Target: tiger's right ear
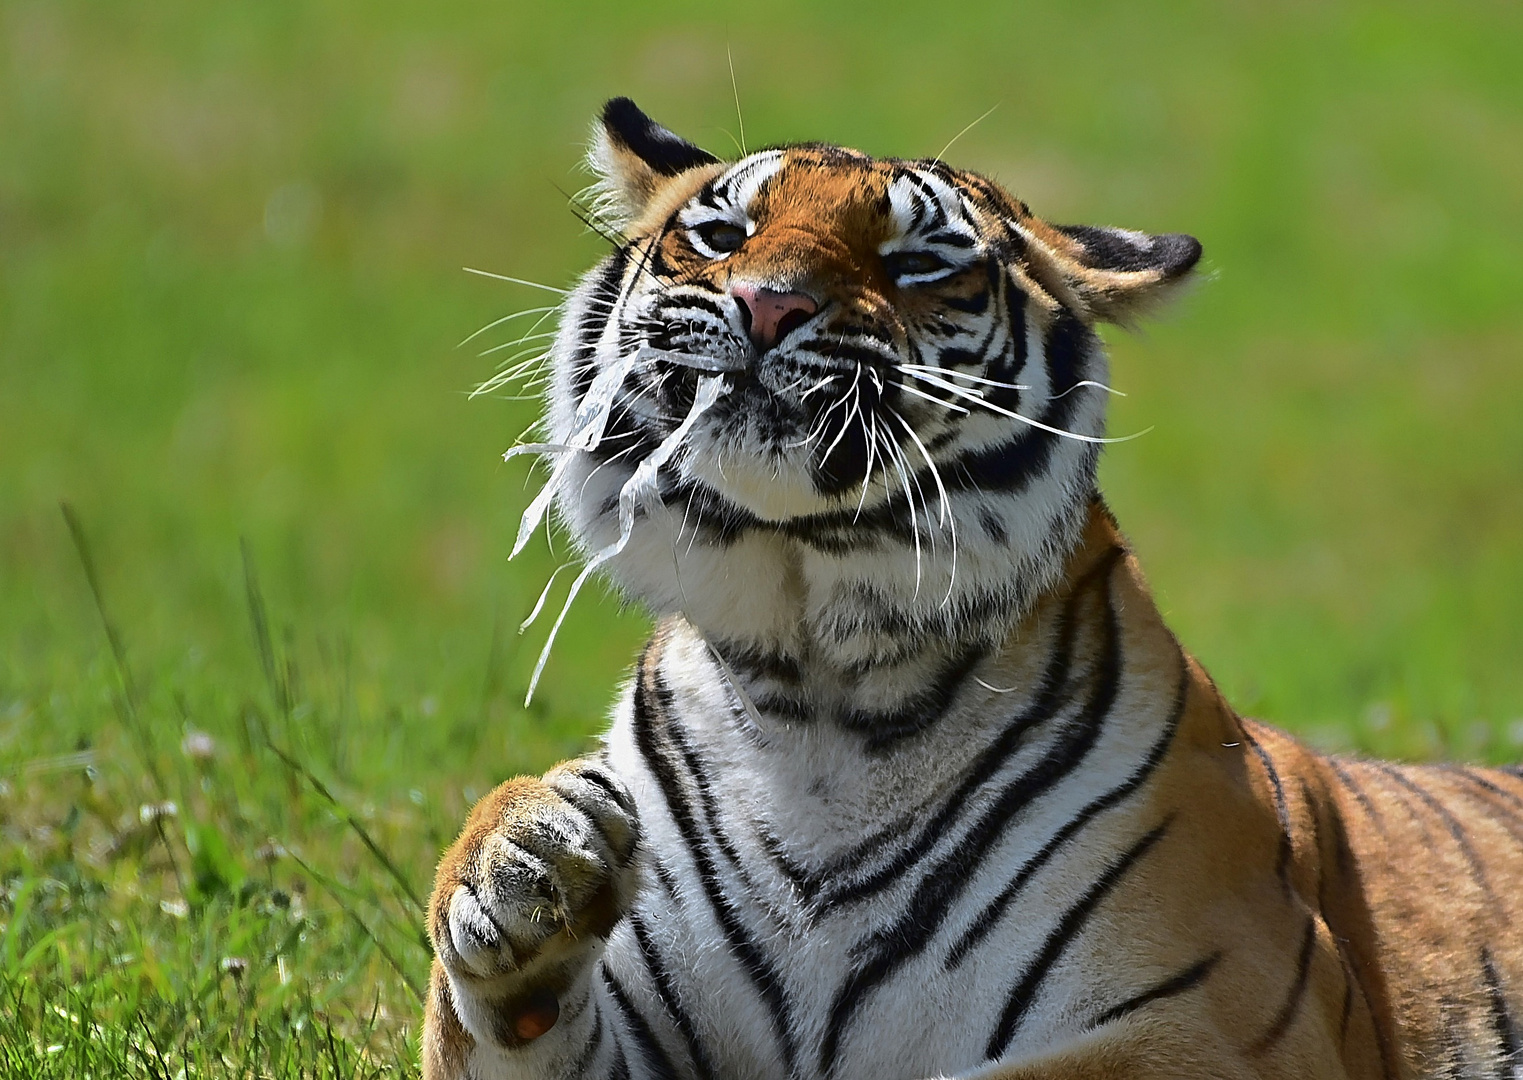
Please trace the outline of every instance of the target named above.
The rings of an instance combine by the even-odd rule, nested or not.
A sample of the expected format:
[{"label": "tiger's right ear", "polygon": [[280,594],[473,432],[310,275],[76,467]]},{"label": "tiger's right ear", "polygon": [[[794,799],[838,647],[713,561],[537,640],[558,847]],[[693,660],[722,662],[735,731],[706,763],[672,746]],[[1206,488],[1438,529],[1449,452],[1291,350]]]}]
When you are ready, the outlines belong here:
[{"label": "tiger's right ear", "polygon": [[692,169],[717,163],[718,158],[653,121],[629,98],[619,97],[607,101],[595,126],[588,160],[599,179],[600,193],[606,205],[621,225],[639,216],[666,180]]}]

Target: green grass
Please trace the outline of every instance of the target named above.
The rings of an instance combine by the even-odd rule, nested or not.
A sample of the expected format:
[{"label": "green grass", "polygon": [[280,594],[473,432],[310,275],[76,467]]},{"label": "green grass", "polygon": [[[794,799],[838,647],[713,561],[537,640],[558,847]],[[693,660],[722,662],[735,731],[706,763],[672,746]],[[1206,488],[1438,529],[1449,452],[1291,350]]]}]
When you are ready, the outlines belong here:
[{"label": "green grass", "polygon": [[[590,594],[572,616],[532,709],[520,704],[539,638],[514,634],[556,559],[543,545],[506,564],[528,474],[497,457],[534,415],[532,404],[464,397],[493,365],[458,340],[543,295],[460,273],[468,265],[564,285],[599,251],[565,207],[585,129],[602,98],[628,92],[662,120],[725,153],[738,136],[727,51],[732,55],[748,144],[826,137],[882,153],[934,155],[969,121],[997,105],[947,156],[998,177],[1049,218],[1195,232],[1206,244],[1208,279],[1171,314],[1139,336],[1114,335],[1117,431],[1154,430],[1107,453],[1104,483],[1173,624],[1241,707],[1330,745],[1403,756],[1523,757],[1523,203],[1523,14],[1506,3],[955,5],[647,5],[105,4],[83,0],[0,0],[0,1075],[355,1076],[413,1071],[417,1010],[409,988],[427,973],[414,898],[475,795],[588,745],[645,627],[641,616]],[[61,503],[70,504],[96,572],[93,591]]]}]

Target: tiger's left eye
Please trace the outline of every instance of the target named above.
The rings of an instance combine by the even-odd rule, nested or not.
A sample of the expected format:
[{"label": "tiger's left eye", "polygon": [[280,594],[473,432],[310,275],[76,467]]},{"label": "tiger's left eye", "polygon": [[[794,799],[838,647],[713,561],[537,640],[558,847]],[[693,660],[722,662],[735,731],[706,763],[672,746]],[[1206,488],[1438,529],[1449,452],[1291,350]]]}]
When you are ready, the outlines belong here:
[{"label": "tiger's left eye", "polygon": [[888,253],[882,256],[885,269],[891,277],[896,278],[933,273],[946,268],[949,264],[937,255],[928,251],[905,251]]},{"label": "tiger's left eye", "polygon": [[693,230],[708,248],[722,254],[727,254],[739,249],[748,237],[744,228],[728,222],[716,221],[699,225]]}]

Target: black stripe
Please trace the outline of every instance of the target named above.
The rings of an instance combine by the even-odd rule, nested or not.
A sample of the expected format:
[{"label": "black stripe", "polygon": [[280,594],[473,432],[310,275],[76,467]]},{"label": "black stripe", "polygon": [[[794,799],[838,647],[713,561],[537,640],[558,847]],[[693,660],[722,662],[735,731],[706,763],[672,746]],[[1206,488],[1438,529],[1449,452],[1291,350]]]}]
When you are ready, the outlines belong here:
[{"label": "black stripe", "polygon": [[706,1049],[699,1039],[693,1019],[682,1007],[669,971],[665,967],[646,926],[635,912],[628,917],[642,958],[663,1006],[684,1039],[697,1076],[702,1080],[711,1080],[716,1074]]},{"label": "black stripe", "polygon": [[[1094,745],[1118,693],[1122,661],[1118,620],[1106,575],[1100,578],[1104,605],[1103,638],[1088,700],[1079,716],[1059,735],[1043,759],[1003,788],[955,846],[923,874],[902,915],[891,926],[876,930],[857,947],[864,954],[835,996],[821,1045],[821,1070],[831,1072],[844,1031],[868,995],[889,976],[926,948],[971,882],[978,868],[1002,837],[1010,819],[1076,769]],[[1101,563],[1108,570],[1116,565],[1120,550],[1115,548]]]},{"label": "black stripe", "polygon": [[1422,813],[1405,790],[1399,785],[1394,785],[1386,770],[1381,762],[1365,762],[1367,769],[1382,782],[1382,789],[1390,801],[1400,806],[1421,833],[1423,844],[1430,847],[1434,844],[1434,836],[1429,827],[1428,816]]},{"label": "black stripe", "polygon": [[985,357],[984,377],[1008,385],[985,387],[985,400],[997,408],[1018,411],[1023,399],[1021,392],[1012,387],[1018,383],[1019,372],[1024,368],[1028,353],[1026,311],[1027,296],[1000,262],[990,258],[990,291],[998,290],[998,296],[1005,307],[1003,328],[1011,340],[1001,353]]},{"label": "black stripe", "polygon": [[753,702],[759,712],[765,715],[780,719],[786,724],[801,725],[811,723],[815,717],[814,709],[807,700],[776,694],[762,694],[754,697]]},{"label": "black stripe", "polygon": [[988,649],[981,644],[968,647],[950,658],[930,680],[930,685],[892,709],[879,711],[852,709],[841,714],[836,720],[843,728],[866,735],[865,750],[871,754],[884,752],[904,739],[927,730],[940,721],[952,705],[974,669],[987,655]]},{"label": "black stripe", "polygon": [[1487,813],[1487,819],[1508,832],[1519,844],[1523,846],[1523,817],[1514,814],[1509,807],[1500,803],[1499,798],[1510,794],[1495,786],[1487,783],[1464,769],[1451,766],[1440,766],[1446,776],[1471,782],[1476,789],[1466,788],[1459,790],[1458,794],[1480,805]]},{"label": "black stripe", "polygon": [[1066,702],[1063,693],[1069,681],[1077,608],[1097,580],[1104,581],[1124,552],[1118,547],[1108,552],[1074,586],[1057,621],[1056,642],[1031,705],[1002,730],[999,736],[976,758],[957,787],[931,819],[919,827],[915,840],[901,848],[891,861],[864,878],[852,879],[846,876],[875,851],[885,839],[904,834],[902,824],[873,837],[828,864],[816,875],[827,880],[847,878],[822,896],[821,903],[827,906],[858,901],[902,880],[905,873],[947,835],[950,828],[972,800],[976,791],[995,776],[1023,745],[1026,732],[1052,719]]},{"label": "black stripe", "polygon": [[1440,765],[1439,769],[1447,774],[1459,776],[1471,783],[1480,787],[1511,805],[1515,816],[1522,816],[1516,812],[1523,811],[1523,798],[1516,794],[1488,780],[1474,769],[1455,765]]},{"label": "black stripe", "polygon": [[655,302],[651,309],[651,318],[658,318],[677,322],[689,309],[697,309],[713,316],[722,326],[730,327],[730,310],[721,304],[716,294],[697,293],[685,290],[679,293],[666,295]]},{"label": "black stripe", "polygon": [[1346,1046],[1347,1038],[1352,1012],[1352,1006],[1354,998],[1355,979],[1351,964],[1343,953],[1340,942],[1340,960],[1344,976],[1344,993],[1340,1011],[1339,1030],[1339,1041],[1340,1047]]},{"label": "black stripe", "polygon": [[1270,756],[1247,729],[1242,728],[1243,738],[1259,759],[1272,786],[1280,832],[1276,866],[1276,873],[1287,896],[1291,894],[1291,883],[1289,877],[1289,867],[1292,851],[1291,829],[1288,805],[1283,784]]},{"label": "black stripe", "polygon": [[604,1034],[603,1018],[600,1004],[594,997],[592,1001],[593,1011],[593,1030],[588,1042],[568,1071],[571,1076],[584,1076],[602,1045]]},{"label": "black stripe", "polygon": [[1251,1048],[1253,1055],[1260,1055],[1268,1051],[1289,1029],[1296,1016],[1309,981],[1311,959],[1314,951],[1316,922],[1314,917],[1308,916],[1298,957],[1295,975],[1290,989],[1285,1000],[1270,1027],[1255,1043]]},{"label": "black stripe", "polygon": [[1514,1066],[1519,1060],[1520,1047],[1518,1031],[1511,1015],[1501,981],[1489,950],[1483,946],[1481,953],[1481,961],[1489,998],[1491,1024],[1498,1041],[1500,1052],[1497,1074],[1498,1080],[1515,1080]]},{"label": "black stripe", "polygon": [[622,279],[629,262],[629,247],[618,247],[593,271],[597,279],[586,299],[582,316],[573,332],[577,344],[570,359],[573,392],[578,401],[584,396],[596,375],[596,366],[591,363],[597,342],[620,297]]},{"label": "black stripe", "polygon": [[913,170],[907,170],[904,174],[917,189],[925,200],[925,208],[934,213],[932,228],[941,228],[945,226],[948,220],[946,212],[935,190],[926,181],[923,177]]},{"label": "black stripe", "polygon": [[[1047,472],[1061,437],[1050,431],[1022,426],[1012,439],[996,447],[965,453],[942,470],[948,490],[1014,494],[1023,493],[1033,480]],[[1042,424],[1061,430],[1069,429],[1083,397],[1070,392],[1078,381],[1086,332],[1076,320],[1060,317],[1049,333],[1045,346],[1052,394],[1065,394],[1052,400],[1039,419]],[[1018,330],[1013,324],[1020,319],[1019,336],[1012,346],[1020,360],[1008,374],[1007,382],[1024,364],[1025,334],[1022,304],[1009,303],[1013,336]]]},{"label": "black stripe", "polygon": [[631,1080],[629,1064],[622,1045],[617,1045],[615,1059],[611,1073],[611,1080]]},{"label": "black stripe", "polygon": [[1151,1003],[1179,995],[1199,985],[1211,972],[1224,955],[1220,950],[1211,954],[1174,976],[1104,1012],[1088,1025],[1091,1030],[1121,1018]]},{"label": "black stripe", "polygon": [[1180,680],[1173,705],[1162,734],[1141,764],[1124,782],[1088,804],[1056,833],[1045,846],[1026,862],[996,898],[988,904],[950,950],[945,965],[948,970],[960,965],[972,948],[992,931],[1024,884],[1069,840],[1097,815],[1121,802],[1144,784],[1164,758],[1172,744],[1185,708],[1189,689],[1189,672],[1184,653],[1180,650]]},{"label": "black stripe", "polygon": [[1109,865],[1084,895],[1067,910],[1045,940],[1042,947],[1009,994],[997,1024],[986,1046],[985,1059],[994,1060],[1002,1057],[1041,990],[1041,984],[1072,941],[1080,934],[1096,908],[1116,887],[1135,863],[1164,835],[1172,819],[1166,819],[1143,837],[1130,849]]},{"label": "black stripe", "polygon": [[1490,901],[1495,899],[1483,865],[1464,826],[1454,814],[1428,791],[1413,781],[1396,767],[1382,763],[1379,767],[1384,774],[1414,795],[1442,821],[1464,857],[1470,870],[1472,879],[1477,886]]},{"label": "black stripe", "polygon": [[605,984],[624,1019],[637,1047],[642,1064],[653,1071],[653,1075],[661,1080],[679,1080],[679,1075],[674,1065],[660,1045],[649,1025],[643,1017],[633,1006],[626,992],[615,976],[604,968],[601,973]]},{"label": "black stripe", "polygon": [[648,649],[635,684],[632,713],[637,748],[659,786],[666,805],[698,872],[698,880],[735,958],[759,992],[769,1012],[790,1075],[796,1075],[796,1054],[792,1032],[792,1011],[783,984],[763,950],[742,925],[736,908],[722,890],[717,868],[683,792],[677,769],[657,740],[655,725],[657,714],[666,718],[663,726],[670,732],[673,721],[670,694]]},{"label": "black stripe", "polygon": [[1378,808],[1344,765],[1336,758],[1330,757],[1326,759],[1329,766],[1338,780],[1353,797],[1370,818],[1378,833],[1384,836],[1384,820]]},{"label": "black stripe", "polygon": [[1432,1075],[1455,1080],[1469,1080],[1468,1032],[1464,1031],[1465,1021],[1470,1018],[1452,995],[1443,995],[1438,999],[1439,1013],[1442,1024],[1442,1046],[1445,1053],[1446,1066],[1435,1070]]},{"label": "black stripe", "polygon": [[748,676],[752,679],[768,678],[781,682],[796,685],[803,681],[803,671],[799,659],[780,650],[766,648],[757,644],[741,642],[715,642],[711,644],[735,673]]}]

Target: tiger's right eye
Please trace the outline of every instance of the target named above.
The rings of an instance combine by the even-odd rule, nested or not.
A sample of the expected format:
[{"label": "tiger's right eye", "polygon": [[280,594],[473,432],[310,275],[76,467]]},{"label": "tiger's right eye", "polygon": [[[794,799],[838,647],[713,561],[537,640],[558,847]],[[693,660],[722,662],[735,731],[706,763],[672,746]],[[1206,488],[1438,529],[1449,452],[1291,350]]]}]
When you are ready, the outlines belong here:
[{"label": "tiger's right eye", "polygon": [[723,221],[715,221],[696,226],[693,231],[706,247],[719,254],[727,254],[739,249],[748,237],[745,229],[732,223]]}]

